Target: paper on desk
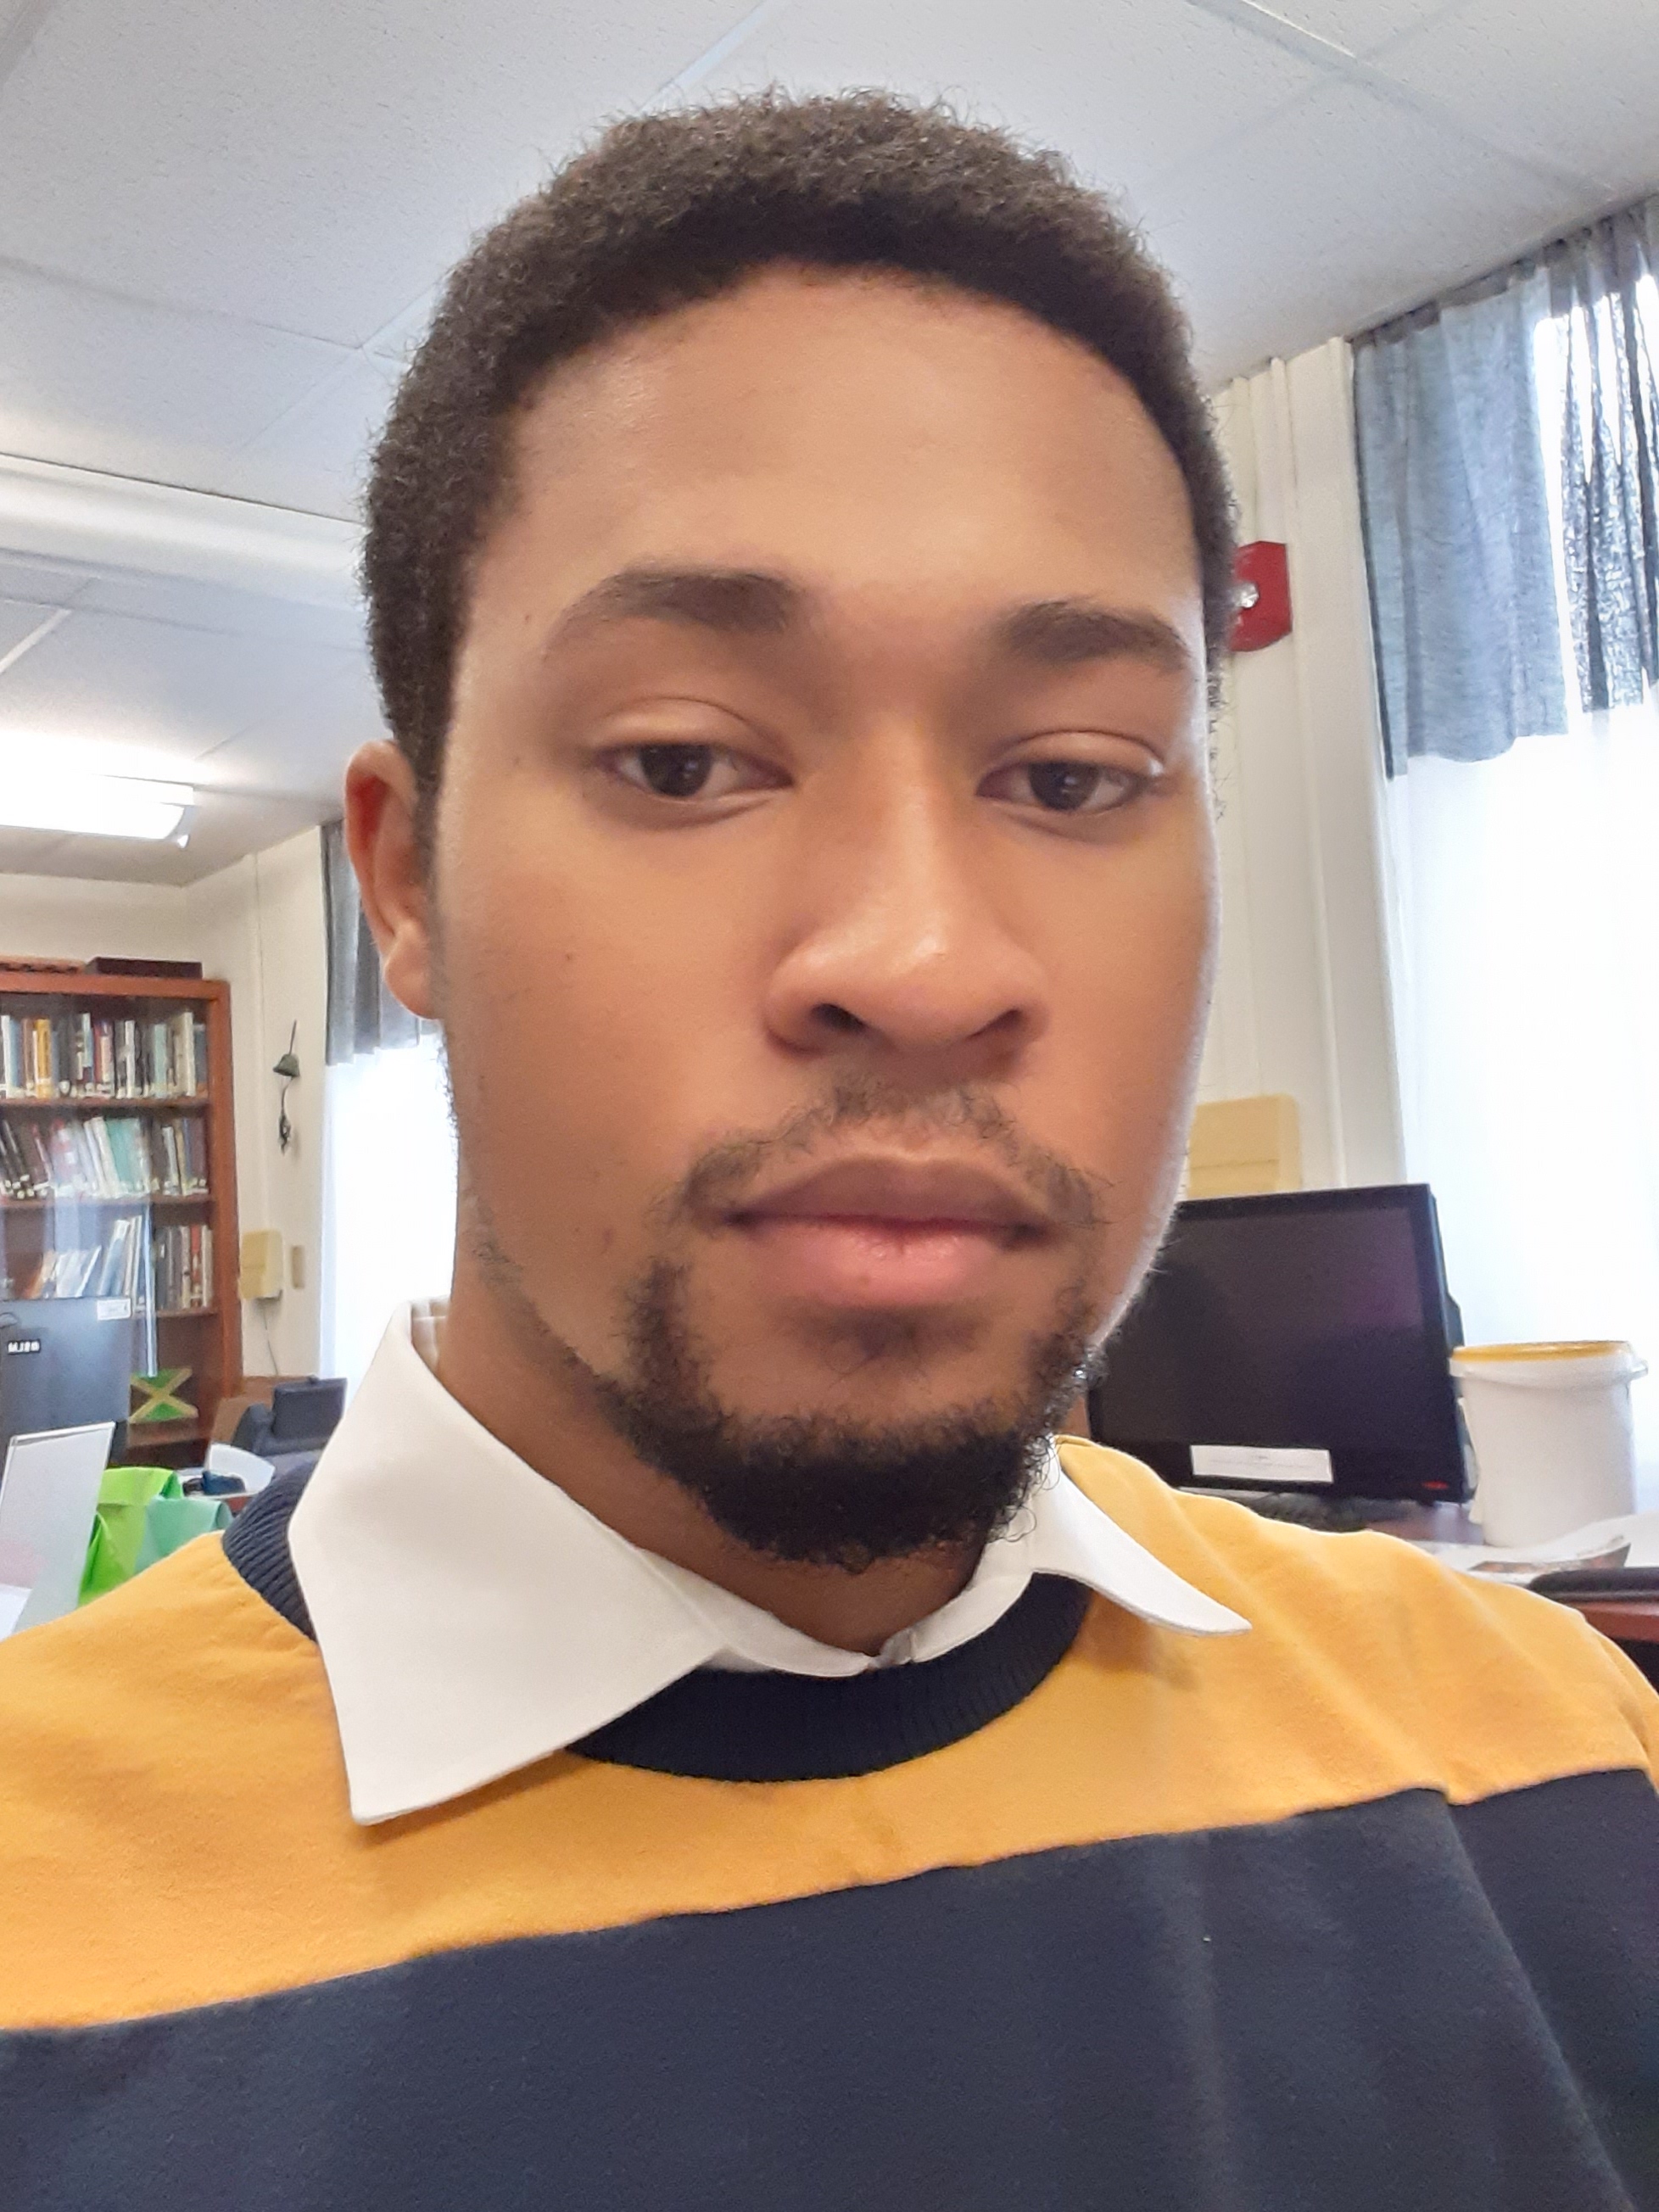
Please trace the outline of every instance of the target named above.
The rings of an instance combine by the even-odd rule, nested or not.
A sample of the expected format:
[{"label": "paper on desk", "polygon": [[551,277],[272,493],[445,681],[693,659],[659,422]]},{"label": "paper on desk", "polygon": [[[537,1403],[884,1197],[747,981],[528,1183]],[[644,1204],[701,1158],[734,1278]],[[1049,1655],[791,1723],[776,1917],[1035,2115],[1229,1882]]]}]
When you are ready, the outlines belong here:
[{"label": "paper on desk", "polygon": [[206,1470],[216,1474],[240,1478],[247,1492],[255,1493],[268,1486],[276,1473],[271,1461],[228,1443],[215,1442],[209,1444],[205,1462]]},{"label": "paper on desk", "polygon": [[1513,1548],[1432,1542],[1419,1546],[1455,1570],[1481,1574],[1482,1578],[1524,1581],[1549,1571],[1599,1560],[1606,1554],[1624,1552],[1617,1564],[1626,1566],[1659,1566],[1659,1511],[1622,1516],[1589,1524],[1545,1544]]},{"label": "paper on desk", "polygon": [[9,1636],[12,1632],[31,1594],[30,1588],[0,1583],[0,1638]]}]

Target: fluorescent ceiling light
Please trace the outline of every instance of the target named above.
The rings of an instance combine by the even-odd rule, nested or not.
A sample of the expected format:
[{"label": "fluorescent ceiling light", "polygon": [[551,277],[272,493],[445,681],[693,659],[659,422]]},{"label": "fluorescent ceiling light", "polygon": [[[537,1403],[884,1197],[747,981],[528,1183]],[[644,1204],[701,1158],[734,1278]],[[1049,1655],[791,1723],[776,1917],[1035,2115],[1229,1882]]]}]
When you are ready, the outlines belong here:
[{"label": "fluorescent ceiling light", "polygon": [[362,534],[356,525],[330,518],[0,453],[0,543],[9,554],[227,586],[298,603],[331,607],[359,605],[356,573]]},{"label": "fluorescent ceiling light", "polygon": [[182,784],[7,763],[0,769],[0,826],[154,841],[177,836],[196,800],[193,787]]}]

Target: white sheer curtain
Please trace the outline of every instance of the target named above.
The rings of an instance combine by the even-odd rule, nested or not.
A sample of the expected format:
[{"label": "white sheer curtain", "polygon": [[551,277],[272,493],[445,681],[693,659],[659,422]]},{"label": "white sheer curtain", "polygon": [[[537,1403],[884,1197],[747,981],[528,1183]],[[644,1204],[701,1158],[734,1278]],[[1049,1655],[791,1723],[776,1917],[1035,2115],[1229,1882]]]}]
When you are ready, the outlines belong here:
[{"label": "white sheer curtain", "polygon": [[[1395,983],[1408,1171],[1436,1189],[1451,1279],[1471,1339],[1622,1336],[1659,1368],[1659,698],[1638,672],[1641,702],[1585,714],[1569,679],[1565,726],[1522,734],[1494,759],[1415,758],[1389,785],[1389,823],[1396,881]],[[1581,427],[1568,413],[1568,349],[1585,343],[1586,319],[1555,314],[1538,324],[1534,356],[1541,451],[1570,459]],[[1561,474],[1547,472],[1563,669],[1576,666],[1571,608],[1584,598],[1571,532],[1563,529]],[[1644,1502],[1659,1507],[1659,1378],[1634,1392]],[[1650,276],[1638,287],[1639,324],[1659,354],[1659,300]]]},{"label": "white sheer curtain", "polygon": [[328,979],[321,1332],[325,1371],[344,1376],[355,1390],[394,1309],[404,1301],[445,1294],[451,1275],[456,1200],[456,1158],[441,1035],[435,1024],[420,1022],[389,994],[362,909],[339,823],[323,829]]},{"label": "white sheer curtain", "polygon": [[355,1391],[394,1307],[404,1300],[445,1294],[450,1279],[455,1217],[455,1150],[439,1036],[428,1033],[413,1044],[385,1048],[332,1064],[326,1070],[322,1331],[326,1372],[344,1376]]},{"label": "white sheer curtain", "polygon": [[[1498,759],[1476,763],[1421,758],[1390,786],[1391,823],[1399,885],[1399,1041],[1407,1170],[1437,1192],[1451,1284],[1472,1340],[1626,1336],[1650,1362],[1659,1362],[1659,714],[1652,707],[1607,715],[1566,732],[1523,737]],[[1659,1505],[1659,1393],[1650,1381],[1636,1392],[1644,1469]]]}]

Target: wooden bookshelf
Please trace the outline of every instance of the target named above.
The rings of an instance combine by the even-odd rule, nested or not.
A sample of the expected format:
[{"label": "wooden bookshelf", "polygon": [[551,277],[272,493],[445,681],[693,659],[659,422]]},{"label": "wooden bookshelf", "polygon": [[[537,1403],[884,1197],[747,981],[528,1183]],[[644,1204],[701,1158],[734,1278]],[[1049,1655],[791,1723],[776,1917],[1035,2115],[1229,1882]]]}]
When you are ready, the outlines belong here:
[{"label": "wooden bookshelf", "polygon": [[[53,1021],[61,1037],[84,1033],[83,1016],[94,1024],[136,1021],[146,1033],[189,1015],[204,1025],[206,1066],[196,1067],[197,1088],[182,1095],[112,1095],[95,1087],[76,1087],[73,1051],[54,1060],[54,1095],[15,1095],[6,1087],[7,1066],[0,1059],[0,1123],[38,1133],[25,1161],[37,1166],[55,1124],[71,1133],[84,1158],[110,1121],[136,1120],[146,1126],[143,1144],[154,1154],[157,1141],[152,1125],[170,1122],[198,1128],[207,1174],[205,1192],[152,1190],[73,1194],[65,1181],[54,1179],[55,1196],[0,1196],[0,1267],[9,1297],[26,1296],[45,1250],[59,1248],[59,1235],[76,1237],[76,1249],[108,1250],[103,1225],[123,1215],[140,1217],[145,1252],[138,1287],[135,1342],[141,1341],[145,1315],[153,1319],[156,1369],[190,1368],[184,1395],[197,1409],[193,1420],[133,1425],[125,1456],[133,1462],[188,1460],[210,1435],[221,1398],[239,1389],[241,1378],[241,1308],[234,1290],[239,1256],[233,1102],[229,986],[222,980],[122,975],[0,963],[0,1018]],[[189,1304],[157,1299],[156,1244],[172,1227],[194,1224],[211,1231],[211,1284],[198,1283]]]}]

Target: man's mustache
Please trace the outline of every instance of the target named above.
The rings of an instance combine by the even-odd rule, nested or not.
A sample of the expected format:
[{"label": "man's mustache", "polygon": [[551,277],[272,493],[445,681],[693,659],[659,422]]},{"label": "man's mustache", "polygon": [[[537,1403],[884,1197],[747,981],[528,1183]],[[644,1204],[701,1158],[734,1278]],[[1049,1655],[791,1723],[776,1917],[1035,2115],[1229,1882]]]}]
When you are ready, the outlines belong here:
[{"label": "man's mustache", "polygon": [[874,1133],[902,1152],[970,1163],[977,1148],[986,1147],[1017,1178],[1054,1227],[1076,1232],[1096,1231],[1106,1226],[1108,1184],[1025,1135],[992,1094],[982,1086],[963,1085],[920,1099],[912,1091],[873,1079],[842,1081],[827,1098],[798,1110],[769,1132],[739,1133],[707,1150],[655,1212],[665,1225],[707,1219],[738,1210],[747,1192],[779,1164],[822,1152],[830,1158],[843,1151],[849,1133]]}]

